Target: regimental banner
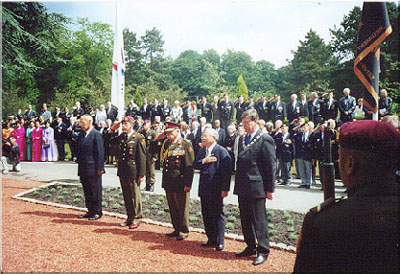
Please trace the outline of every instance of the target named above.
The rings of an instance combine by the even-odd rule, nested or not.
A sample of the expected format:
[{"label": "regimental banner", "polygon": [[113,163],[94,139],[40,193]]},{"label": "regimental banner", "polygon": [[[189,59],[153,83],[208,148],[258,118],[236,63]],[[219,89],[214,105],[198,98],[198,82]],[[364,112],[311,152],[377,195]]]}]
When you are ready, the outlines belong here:
[{"label": "regimental banner", "polygon": [[389,21],[385,2],[364,2],[362,11],[362,15],[358,39],[358,43],[354,65],[354,71],[357,76],[365,87],[363,94],[364,103],[368,109],[375,113],[377,112],[378,108],[379,73],[380,71],[379,63],[380,49],[380,45],[392,31],[392,29]]},{"label": "regimental banner", "polygon": [[114,47],[112,61],[112,73],[111,96],[111,101],[113,105],[117,106],[118,110],[118,120],[122,120],[121,119],[124,113],[125,103],[125,69],[125,64],[124,45],[122,29],[120,21],[119,6],[118,0],[116,3],[116,21],[114,37]]}]

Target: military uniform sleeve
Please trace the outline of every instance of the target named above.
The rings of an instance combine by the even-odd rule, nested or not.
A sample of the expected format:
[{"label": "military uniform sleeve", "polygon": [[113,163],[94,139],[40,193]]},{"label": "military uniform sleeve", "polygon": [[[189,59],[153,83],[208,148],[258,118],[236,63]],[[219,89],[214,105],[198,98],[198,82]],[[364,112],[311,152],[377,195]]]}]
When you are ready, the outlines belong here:
[{"label": "military uniform sleeve", "polygon": [[262,157],[262,165],[261,163],[262,168],[260,169],[262,175],[264,186],[265,193],[266,192],[274,192],[275,184],[275,172],[276,160],[275,143],[272,137],[270,138],[265,138],[263,141],[261,149]]},{"label": "military uniform sleeve", "polygon": [[182,172],[183,174],[183,182],[184,186],[191,187],[193,179],[194,173],[193,163],[194,159],[194,153],[192,145],[190,142],[185,142],[185,160],[184,158],[185,163],[185,167]]},{"label": "military uniform sleeve", "polygon": [[146,145],[144,137],[141,135],[140,134],[139,139],[137,144],[136,159],[136,163],[140,165],[139,166],[137,170],[137,175],[140,176],[145,176],[146,172]]}]

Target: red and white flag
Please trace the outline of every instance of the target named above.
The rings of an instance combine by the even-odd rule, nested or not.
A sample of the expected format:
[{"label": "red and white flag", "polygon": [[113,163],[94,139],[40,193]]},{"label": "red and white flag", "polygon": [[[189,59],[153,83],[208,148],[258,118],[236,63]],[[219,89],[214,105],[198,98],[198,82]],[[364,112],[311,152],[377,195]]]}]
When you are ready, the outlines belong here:
[{"label": "red and white flag", "polygon": [[118,108],[118,119],[120,122],[124,114],[125,102],[125,62],[124,45],[122,27],[121,28],[119,9],[119,4],[116,0],[116,20],[114,36],[114,47],[112,61],[112,72],[111,95],[111,103]]}]

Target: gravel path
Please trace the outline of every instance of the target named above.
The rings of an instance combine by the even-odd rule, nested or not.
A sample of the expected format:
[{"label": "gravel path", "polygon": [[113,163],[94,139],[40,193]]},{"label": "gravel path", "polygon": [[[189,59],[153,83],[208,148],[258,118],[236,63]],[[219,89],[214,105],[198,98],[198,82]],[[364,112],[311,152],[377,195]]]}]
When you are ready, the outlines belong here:
[{"label": "gravel path", "polygon": [[205,234],[191,232],[188,238],[180,243],[163,235],[171,229],[154,225],[142,224],[139,229],[133,231],[118,226],[122,219],[105,216],[97,221],[80,220],[75,218],[81,213],[77,211],[30,203],[10,198],[14,195],[42,184],[38,182],[26,181],[7,178],[2,178],[2,263],[1,270],[5,272],[71,272],[137,272],[141,271],[148,272],[191,272],[198,271],[202,272],[211,271],[220,272],[224,271],[239,272],[292,272],[296,255],[288,252],[272,249],[267,262],[257,267],[252,266],[250,258],[236,259],[233,253],[241,250],[246,246],[242,241],[225,240],[225,248],[222,252],[200,247],[200,242],[206,240]]}]

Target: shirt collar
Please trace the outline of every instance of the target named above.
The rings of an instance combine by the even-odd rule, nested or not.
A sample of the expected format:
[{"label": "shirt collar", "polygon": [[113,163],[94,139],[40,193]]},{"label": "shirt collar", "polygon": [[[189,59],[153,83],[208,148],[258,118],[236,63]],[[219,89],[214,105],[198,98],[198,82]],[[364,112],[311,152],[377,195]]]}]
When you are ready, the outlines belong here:
[{"label": "shirt collar", "polygon": [[91,126],[85,133],[86,133],[86,136],[84,137],[87,137],[93,129],[95,127]]},{"label": "shirt collar", "polygon": [[212,151],[217,143],[218,142],[214,142],[208,149],[207,147],[207,151],[209,152],[210,155]]}]

